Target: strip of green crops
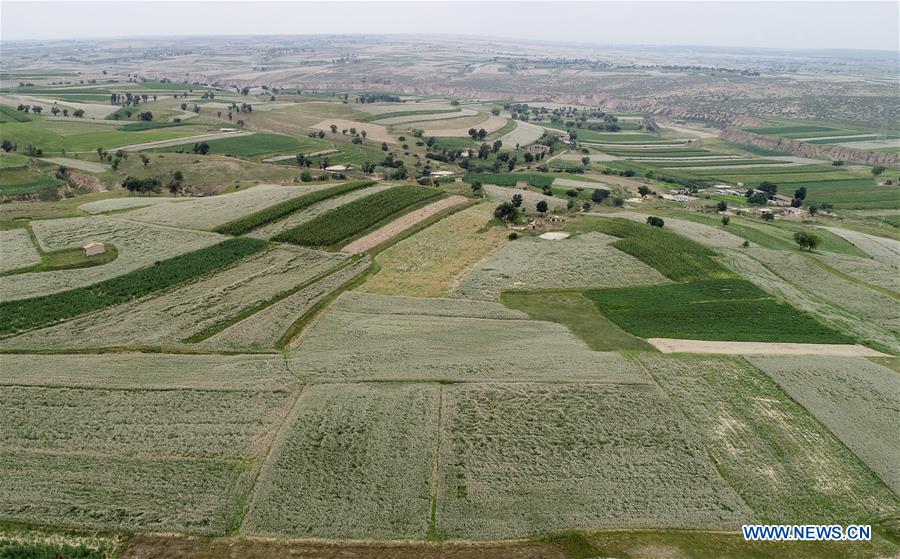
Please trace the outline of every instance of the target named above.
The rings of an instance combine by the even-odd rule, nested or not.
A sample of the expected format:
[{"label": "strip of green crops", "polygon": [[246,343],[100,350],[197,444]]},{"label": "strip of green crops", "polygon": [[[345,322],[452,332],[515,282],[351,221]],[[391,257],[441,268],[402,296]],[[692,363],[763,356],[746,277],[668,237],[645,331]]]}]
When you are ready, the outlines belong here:
[{"label": "strip of green crops", "polygon": [[375,181],[354,181],[299,196],[250,214],[219,226],[214,230],[220,233],[232,235],[241,235],[319,202],[329,198],[374,185]]},{"label": "strip of green crops", "polygon": [[611,245],[637,258],[657,270],[668,278],[678,282],[684,282],[705,279],[734,277],[734,273],[726,269],[713,259],[716,254],[713,250],[672,232],[645,224],[625,219],[599,219],[592,226],[595,230],[621,238]]},{"label": "strip of green crops", "polygon": [[594,290],[585,292],[585,296],[592,300],[606,317],[630,333],[645,338],[653,337],[711,340],[810,343],[854,343],[852,339],[818,322],[811,316],[775,299],[750,282],[740,279],[699,280],[691,283]]},{"label": "strip of green crops", "polygon": [[70,318],[126,302],[223,268],[267,246],[265,241],[243,237],[227,240],[215,245],[185,254],[88,286],[48,295],[0,303],[0,336],[30,329],[45,326]]},{"label": "strip of green crops", "polygon": [[436,189],[413,186],[399,186],[349,203],[330,211],[294,228],[284,231],[272,239],[307,246],[317,246],[332,247],[374,226],[406,208],[440,196],[442,192]]}]

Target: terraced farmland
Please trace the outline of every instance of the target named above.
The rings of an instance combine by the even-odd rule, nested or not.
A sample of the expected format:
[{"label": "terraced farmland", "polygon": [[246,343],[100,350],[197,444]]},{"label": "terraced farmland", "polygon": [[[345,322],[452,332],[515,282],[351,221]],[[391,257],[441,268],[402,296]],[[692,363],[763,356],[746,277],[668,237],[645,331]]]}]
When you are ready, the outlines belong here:
[{"label": "terraced farmland", "polygon": [[[437,421],[438,388],[427,385],[317,385],[306,389],[292,418],[293,425],[277,443],[274,456],[263,472],[243,529],[247,533],[298,537],[389,538],[420,538],[426,533],[431,503],[432,455]],[[357,512],[352,515],[343,514],[349,505]]]},{"label": "terraced farmland", "polygon": [[853,522],[898,509],[900,501],[872,472],[799,404],[786,395],[773,380],[740,358],[677,358],[642,355],[641,361],[688,420],[701,434],[711,459],[724,478],[761,522],[782,523],[794,518],[804,518],[811,522]]},{"label": "terraced farmland", "polygon": [[399,186],[346,204],[290,229],[283,231],[274,237],[273,240],[308,246],[333,247],[383,223],[405,210],[441,196],[441,191],[429,188],[408,186]]},{"label": "terraced farmland", "polygon": [[900,453],[900,439],[893,428],[900,420],[900,410],[896,405],[900,398],[900,380],[894,371],[863,358],[810,358],[802,360],[780,357],[758,357],[749,358],[750,362],[774,379],[790,397],[802,405],[833,434],[862,460],[896,493],[900,493],[900,474],[895,467],[895,459]]},{"label": "terraced farmland", "polygon": [[213,245],[227,239],[219,235],[194,231],[177,230],[103,216],[95,216],[86,218],[43,220],[30,223],[43,252],[82,247],[85,242],[98,241],[114,245],[119,253],[115,260],[105,265],[79,269],[13,275],[0,277],[0,301],[18,300],[82,287],[135,271],[145,266]]},{"label": "terraced farmland", "polygon": [[572,526],[686,527],[732,528],[753,517],[739,496],[722,480],[708,460],[700,441],[656,388],[649,385],[577,385],[480,384],[451,386],[443,390],[441,496],[437,513],[438,531],[451,538],[470,533],[482,538],[526,536],[542,530],[557,530]]},{"label": "terraced farmland", "polygon": [[468,299],[498,300],[501,291],[512,289],[521,290],[540,289],[603,287],[667,283],[667,279],[657,271],[631,256],[610,246],[617,239],[594,231],[562,240],[549,240],[538,237],[527,237],[510,243],[480,263],[461,279],[452,296]]},{"label": "terraced farmland", "polygon": [[231,267],[168,291],[161,297],[151,295],[55,326],[17,336],[4,342],[5,347],[30,348],[89,348],[143,345],[148,346],[173,344],[179,341],[189,341],[192,337],[273,299],[278,298],[338,265],[343,260],[338,256],[291,247],[277,248],[248,256]]},{"label": "terraced farmland", "polygon": [[[432,311],[427,299],[421,300],[421,310],[398,314],[394,309],[396,298],[378,296],[378,306],[368,305],[359,309],[345,293],[336,303],[336,307],[325,312],[301,339],[290,362],[291,369],[300,377],[312,382],[375,380],[581,380],[597,382],[644,382],[645,378],[636,365],[617,354],[592,352],[562,326],[550,323],[527,320],[522,313],[511,311],[497,303],[446,300]],[[472,316],[472,308],[481,309],[481,315]]]}]

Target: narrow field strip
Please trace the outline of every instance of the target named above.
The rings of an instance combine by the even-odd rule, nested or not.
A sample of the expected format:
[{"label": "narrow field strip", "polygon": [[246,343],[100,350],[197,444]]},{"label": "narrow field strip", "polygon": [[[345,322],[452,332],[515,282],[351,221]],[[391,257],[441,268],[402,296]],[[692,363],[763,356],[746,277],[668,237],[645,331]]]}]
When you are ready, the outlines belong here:
[{"label": "narrow field strip", "polygon": [[170,147],[199,142],[206,142],[219,139],[254,135],[256,132],[246,131],[235,131],[233,132],[222,132],[199,135],[169,140],[162,140],[137,144],[121,146],[114,148],[110,148],[111,153],[118,150],[133,151],[137,151],[160,148]]},{"label": "narrow field strip", "polygon": [[416,186],[399,186],[349,203],[328,212],[310,221],[276,235],[273,240],[308,246],[335,248],[344,241],[371,228],[376,226],[407,208],[423,203],[443,195],[442,191],[436,189]]},{"label": "narrow field strip", "polygon": [[366,181],[354,181],[295,197],[221,225],[215,228],[214,231],[225,234],[236,235],[241,235],[280,219],[294,212],[301,210],[326,199],[376,184],[375,181],[364,180]]},{"label": "narrow field strip", "polygon": [[157,291],[161,290],[230,265],[247,256],[263,249],[268,243],[254,239],[240,238],[227,240],[213,246],[184,254],[92,285],[49,295],[0,303],[0,335],[5,335],[47,325],[121,303]]},{"label": "narrow field strip", "polygon": [[343,247],[342,251],[353,254],[364,252],[379,245],[403,232],[430,217],[446,209],[466,202],[468,198],[456,195],[447,197],[408,213],[394,221],[354,241]]},{"label": "narrow field strip", "polygon": [[662,338],[647,338],[647,341],[663,353],[689,353],[735,355],[819,355],[853,357],[883,357],[888,355],[862,345],[801,343],[717,341]]}]

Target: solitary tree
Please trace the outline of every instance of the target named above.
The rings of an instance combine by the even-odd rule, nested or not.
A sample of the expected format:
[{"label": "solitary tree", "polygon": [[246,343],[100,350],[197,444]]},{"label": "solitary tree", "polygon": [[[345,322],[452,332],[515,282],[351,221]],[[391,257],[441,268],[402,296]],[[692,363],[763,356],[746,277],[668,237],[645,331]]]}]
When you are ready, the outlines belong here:
[{"label": "solitary tree", "polygon": [[879,176],[884,173],[884,171],[887,169],[883,166],[876,166],[872,168],[871,172],[875,177]]},{"label": "solitary tree", "polygon": [[721,220],[722,224],[725,226],[727,226],[730,222],[730,216],[724,215]]},{"label": "solitary tree", "polygon": [[645,197],[651,193],[652,191],[650,188],[645,185],[640,185],[638,188],[638,192],[642,198]]},{"label": "solitary tree", "polygon": [[478,181],[473,181],[471,185],[471,187],[472,191],[475,196],[480,197],[482,196],[482,183]]},{"label": "solitary tree", "polygon": [[548,210],[548,203],[544,200],[540,200],[536,205],[536,210],[543,216]]},{"label": "solitary tree", "polygon": [[717,210],[721,212],[727,211],[728,207],[728,205],[726,201],[719,201],[717,205]]},{"label": "solitary tree", "polygon": [[809,250],[810,252],[818,246],[821,242],[821,238],[812,233],[805,231],[799,231],[794,234],[794,240],[801,248]]},{"label": "solitary tree", "polygon": [[331,123],[330,128],[333,134],[336,133],[338,128],[337,125]]},{"label": "solitary tree", "polygon": [[662,228],[664,225],[664,221],[662,218],[654,216],[648,216],[646,222],[649,225]]},{"label": "solitary tree", "polygon": [[523,202],[523,196],[520,194],[514,194],[511,201],[512,205],[516,208],[522,207],[521,206]]},{"label": "solitary tree", "polygon": [[582,165],[587,166],[590,162],[590,157],[588,156],[583,156],[581,159],[581,161]]},{"label": "solitary tree", "polygon": [[609,191],[602,189],[598,188],[593,190],[591,194],[591,200],[595,203],[599,204],[603,202],[609,195]]},{"label": "solitary tree", "polygon": [[140,155],[141,162],[142,160],[142,165],[145,167],[149,164],[150,160],[148,156],[146,154],[142,153]]}]

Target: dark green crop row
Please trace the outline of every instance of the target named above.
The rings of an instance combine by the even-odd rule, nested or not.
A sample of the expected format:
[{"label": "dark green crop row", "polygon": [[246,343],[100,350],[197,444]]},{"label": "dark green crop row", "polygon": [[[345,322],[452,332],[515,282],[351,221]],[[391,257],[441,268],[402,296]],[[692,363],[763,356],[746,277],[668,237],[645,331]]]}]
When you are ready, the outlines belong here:
[{"label": "dark green crop row", "polygon": [[668,278],[680,282],[704,279],[734,277],[733,273],[726,269],[713,259],[716,253],[711,249],[679,235],[663,229],[627,219],[599,219],[592,227],[596,230],[620,238],[611,245],[637,258],[654,268]]},{"label": "dark green crop row", "polygon": [[272,239],[307,246],[332,247],[390,218],[402,210],[440,196],[443,192],[437,189],[415,186],[398,186],[346,204],[319,216],[294,228],[284,231]]},{"label": "dark green crop row", "polygon": [[541,188],[552,185],[555,178],[554,176],[531,173],[469,173],[464,176],[464,180],[468,183],[477,181],[483,184],[489,184],[506,187],[515,187],[518,181],[525,181],[531,186]]},{"label": "dark green crop row", "polygon": [[129,301],[226,267],[239,260],[264,248],[268,243],[257,239],[245,238],[227,239],[218,244],[171,258],[95,284],[53,294],[0,303],[0,336],[49,325],[67,319]]},{"label": "dark green crop row", "polygon": [[241,235],[277,220],[292,213],[308,207],[323,200],[359,189],[374,185],[375,181],[355,181],[316,191],[287,200],[264,209],[247,215],[219,226],[214,230],[220,233],[234,235]]},{"label": "dark green crop row", "polygon": [[644,338],[672,338],[708,340],[813,343],[853,343],[852,339],[820,323],[810,315],[775,299],[750,282],[738,279],[720,279],[699,281],[683,284],[645,286],[587,291],[585,295],[595,304],[606,317],[628,332]]}]

